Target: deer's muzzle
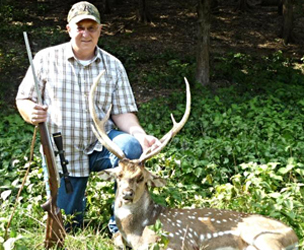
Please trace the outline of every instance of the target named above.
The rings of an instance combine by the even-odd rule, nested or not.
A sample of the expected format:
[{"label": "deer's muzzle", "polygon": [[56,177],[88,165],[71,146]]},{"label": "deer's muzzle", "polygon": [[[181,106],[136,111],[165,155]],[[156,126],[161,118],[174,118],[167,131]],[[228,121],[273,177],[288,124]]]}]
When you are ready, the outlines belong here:
[{"label": "deer's muzzle", "polygon": [[134,191],[132,190],[124,190],[122,193],[122,198],[124,203],[128,203],[133,201],[134,195]]}]

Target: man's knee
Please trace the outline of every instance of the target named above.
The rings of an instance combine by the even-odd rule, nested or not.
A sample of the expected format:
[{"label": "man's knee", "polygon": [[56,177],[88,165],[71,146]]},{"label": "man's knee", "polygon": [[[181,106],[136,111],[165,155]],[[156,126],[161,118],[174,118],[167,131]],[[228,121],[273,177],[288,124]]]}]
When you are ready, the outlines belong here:
[{"label": "man's knee", "polygon": [[136,139],[132,136],[130,136],[130,140],[128,142],[127,146],[124,150],[124,152],[127,158],[130,159],[139,159],[143,151],[141,146],[137,139]]},{"label": "man's knee", "polygon": [[122,150],[127,158],[130,159],[138,159],[141,155],[143,151],[141,146],[138,140],[129,134],[119,131],[114,131],[112,130],[110,134],[109,134],[114,143],[118,145]]}]

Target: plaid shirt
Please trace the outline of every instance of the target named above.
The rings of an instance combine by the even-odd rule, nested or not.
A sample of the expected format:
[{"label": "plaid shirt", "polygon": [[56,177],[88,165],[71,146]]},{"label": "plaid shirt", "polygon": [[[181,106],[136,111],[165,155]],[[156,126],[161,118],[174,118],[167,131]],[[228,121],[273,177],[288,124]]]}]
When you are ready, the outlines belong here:
[{"label": "plaid shirt", "polygon": [[[50,133],[61,132],[63,137],[65,154],[66,158],[69,160],[68,169],[71,176],[82,177],[89,175],[89,167],[88,154],[95,150],[101,150],[102,146],[97,140],[91,129],[92,120],[89,113],[88,102],[90,88],[94,80],[101,71],[105,69],[105,73],[101,79],[96,92],[95,107],[99,117],[101,120],[108,109],[113,103],[112,114],[119,114],[131,112],[137,112],[137,109],[132,90],[125,70],[122,64],[118,59],[101,49],[97,47],[94,58],[89,65],[83,66],[74,56],[70,42],[53,47],[47,48],[37,53],[34,59],[34,64],[37,77],[44,104],[48,106],[48,125]],[[37,103],[37,97],[31,68],[29,68],[19,88],[16,100],[30,99]],[[106,126],[107,131],[113,128],[114,123],[110,120]],[[61,167],[58,163],[59,170],[61,173]]]}]

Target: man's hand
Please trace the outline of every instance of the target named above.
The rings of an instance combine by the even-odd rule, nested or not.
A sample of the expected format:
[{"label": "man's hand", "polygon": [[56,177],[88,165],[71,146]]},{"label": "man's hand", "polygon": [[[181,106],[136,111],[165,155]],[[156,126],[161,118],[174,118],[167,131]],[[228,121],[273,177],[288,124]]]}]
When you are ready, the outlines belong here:
[{"label": "man's hand", "polygon": [[46,122],[47,118],[47,113],[48,107],[44,105],[41,105],[37,104],[30,100],[19,100],[16,102],[17,106],[17,107],[21,115],[25,121],[34,125],[38,125],[39,123]]},{"label": "man's hand", "polygon": [[35,104],[33,108],[31,113],[30,114],[30,123],[32,123],[34,125],[38,125],[39,123],[46,122],[47,118],[47,111],[48,107],[44,105]]},{"label": "man's hand", "polygon": [[151,135],[147,135],[143,128],[141,127],[135,114],[131,113],[123,113],[125,114],[111,115],[112,119],[119,129],[128,133],[132,135],[138,140],[142,147],[143,151],[145,151],[148,149],[152,150],[160,146],[160,141],[155,137]]},{"label": "man's hand", "polygon": [[140,143],[143,149],[143,151],[145,151],[149,149],[152,151],[158,147],[160,146],[161,142],[155,137],[151,135],[143,134],[135,136],[136,138]]}]

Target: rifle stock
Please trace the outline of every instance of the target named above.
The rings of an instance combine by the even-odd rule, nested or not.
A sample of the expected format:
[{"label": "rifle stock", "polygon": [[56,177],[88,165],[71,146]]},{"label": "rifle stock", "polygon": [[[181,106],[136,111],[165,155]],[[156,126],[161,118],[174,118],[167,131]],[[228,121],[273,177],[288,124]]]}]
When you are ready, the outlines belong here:
[{"label": "rifle stock", "polygon": [[51,195],[45,204],[42,205],[42,207],[48,214],[46,228],[45,247],[49,248],[55,245],[59,247],[63,247],[64,241],[66,234],[63,223],[62,215],[60,210],[57,206],[57,201],[58,187],[59,185],[57,175],[58,177],[55,158],[52,145],[50,140],[46,123],[40,123],[39,125],[40,137],[43,150],[47,163],[47,167],[49,176],[49,186]]},{"label": "rifle stock", "polygon": [[[63,223],[62,215],[60,210],[57,206],[57,199],[59,183],[58,182],[59,178],[56,163],[55,157],[47,126],[45,122],[38,125],[40,134],[40,138],[43,150],[47,164],[48,180],[48,184],[50,191],[50,196],[45,204],[42,205],[42,207],[48,214],[46,229],[45,246],[47,249],[55,245],[59,247],[63,247],[64,241],[66,234]],[[26,47],[29,60],[31,67],[38,99],[38,103],[42,105],[42,98],[39,89],[36,74],[32,60],[32,56],[28,39],[26,32],[23,32]]]}]

